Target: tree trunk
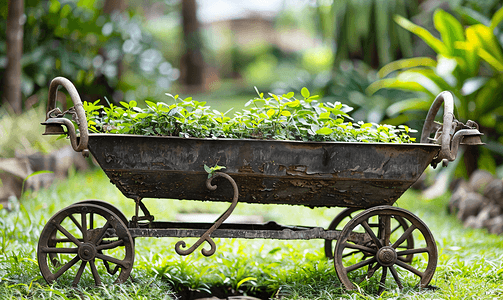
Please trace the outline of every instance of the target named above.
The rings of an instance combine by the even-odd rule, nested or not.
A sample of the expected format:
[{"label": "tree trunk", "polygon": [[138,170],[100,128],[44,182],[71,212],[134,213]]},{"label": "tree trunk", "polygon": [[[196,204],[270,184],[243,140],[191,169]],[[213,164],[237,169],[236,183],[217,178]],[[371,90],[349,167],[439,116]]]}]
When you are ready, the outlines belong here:
[{"label": "tree trunk", "polygon": [[9,105],[16,114],[20,114],[22,111],[21,75],[21,61],[23,50],[23,26],[25,21],[24,10],[24,0],[10,0],[8,4],[8,12],[6,32],[6,40],[7,64],[5,74],[5,98],[4,102]]},{"label": "tree trunk", "polygon": [[182,9],[183,29],[185,52],[182,56],[181,61],[181,80],[183,84],[187,85],[188,88],[199,89],[202,87],[203,83],[204,62],[201,50],[202,46],[199,29],[200,27],[196,14],[197,8],[196,0],[182,0]]}]

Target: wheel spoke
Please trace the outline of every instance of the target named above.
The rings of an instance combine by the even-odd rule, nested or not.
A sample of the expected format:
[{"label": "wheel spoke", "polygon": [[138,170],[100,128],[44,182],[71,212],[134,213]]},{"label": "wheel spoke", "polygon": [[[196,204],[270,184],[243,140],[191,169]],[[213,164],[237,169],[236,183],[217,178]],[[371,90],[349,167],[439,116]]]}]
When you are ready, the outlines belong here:
[{"label": "wheel spoke", "polygon": [[69,220],[73,220],[72,221],[78,228],[82,233],[82,228],[81,224],[77,221],[73,215],[72,215],[67,216],[71,219]]},{"label": "wheel spoke", "polygon": [[96,250],[103,250],[112,249],[117,247],[122,246],[124,245],[124,241],[122,239],[106,244],[102,244],[96,247]]},{"label": "wheel spoke", "polygon": [[382,216],[383,224],[384,246],[389,246],[390,242],[391,230],[391,223],[390,216],[388,215],[384,215]]},{"label": "wheel spoke", "polygon": [[396,269],[393,266],[389,267],[389,268],[392,274],[394,279],[395,279],[395,281],[400,289],[403,289],[403,286],[399,277],[399,275]]},{"label": "wheel spoke", "polygon": [[405,263],[397,259],[396,264],[399,266],[416,275],[422,278],[424,275],[424,273]]},{"label": "wheel spoke", "polygon": [[55,253],[64,254],[62,253],[69,254],[74,254],[78,253],[78,248],[65,248],[47,247],[42,247],[41,250],[42,252],[47,253]]},{"label": "wheel spoke", "polygon": [[90,217],[89,224],[90,222],[89,227],[90,229],[94,229],[94,213],[92,212],[90,213]]},{"label": "wheel spoke", "polygon": [[117,265],[119,265],[124,268],[127,268],[127,264],[128,264],[126,261],[117,259],[113,257],[108,256],[100,253],[97,253],[96,256],[96,258],[102,259],[103,261],[107,261],[113,263]]},{"label": "wheel spoke", "polygon": [[392,246],[395,249],[404,242],[417,227],[413,224],[410,224],[412,225],[408,228],[407,229],[398,240],[396,240]]},{"label": "wheel spoke", "polygon": [[379,296],[382,293],[384,288],[385,288],[385,284],[387,275],[387,270],[388,268],[383,266],[382,273],[382,274],[379,285],[378,294]]},{"label": "wheel spoke", "polygon": [[378,251],[377,250],[372,248],[367,247],[357,244],[351,244],[346,242],[345,244],[344,242],[344,247],[347,248],[356,249],[367,252],[374,254]]},{"label": "wheel spoke", "polygon": [[78,262],[81,259],[77,256],[70,261],[61,267],[56,273],[52,274],[52,276],[51,280],[54,280],[58,278],[65,272]]},{"label": "wheel spoke", "polygon": [[55,225],[58,230],[62,233],[75,244],[78,246],[82,243],[74,236],[70,233],[58,223],[55,224]]},{"label": "wheel spoke", "polygon": [[81,226],[82,237],[84,242],[88,242],[87,227],[87,221],[86,214],[87,213],[83,212],[81,214],[81,220],[82,228]]},{"label": "wheel spoke", "polygon": [[82,261],[82,262],[76,275],[72,284],[73,287],[76,287],[78,283],[79,282],[85,268],[87,262],[86,261]]},{"label": "wheel spoke", "polygon": [[374,257],[371,258],[366,260],[365,260],[345,268],[348,273],[355,270],[363,267],[372,263],[376,262],[376,258]]},{"label": "wheel spoke", "polygon": [[418,248],[416,249],[410,249],[402,251],[397,251],[397,256],[403,256],[411,254],[422,253],[429,252],[429,249],[427,248]]},{"label": "wheel spoke", "polygon": [[398,229],[402,227],[402,225],[400,224],[398,225],[391,230],[391,234],[392,234],[398,230]]},{"label": "wheel spoke", "polygon": [[92,274],[95,281],[96,286],[98,286],[102,284],[101,279],[98,272],[95,264],[95,260],[94,259],[89,262],[90,264]]},{"label": "wheel spoke", "polygon": [[379,263],[375,263],[375,265],[371,266],[368,271],[366,277],[367,275],[367,279],[371,278],[374,274],[381,266]]},{"label": "wheel spoke", "polygon": [[354,251],[347,253],[343,255],[342,254],[342,258],[345,258],[353,255],[357,253],[362,253],[359,251]]},{"label": "wheel spoke", "polygon": [[93,241],[95,245],[100,244],[107,230],[111,225],[109,220],[107,220],[106,224],[101,228],[97,236],[96,236],[94,241]]},{"label": "wheel spoke", "polygon": [[364,227],[365,231],[369,234],[371,238],[379,249],[380,247],[381,249],[382,245],[380,241],[376,236],[374,232],[372,230],[369,225],[366,221],[362,221],[361,225]]}]

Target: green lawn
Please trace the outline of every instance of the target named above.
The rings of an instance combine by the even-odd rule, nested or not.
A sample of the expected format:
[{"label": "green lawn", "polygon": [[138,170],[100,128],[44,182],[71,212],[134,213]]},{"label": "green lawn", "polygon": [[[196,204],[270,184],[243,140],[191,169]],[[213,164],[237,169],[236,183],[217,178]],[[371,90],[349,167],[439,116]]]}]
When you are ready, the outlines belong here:
[{"label": "green lawn", "polygon": [[[182,257],[175,253],[174,244],[180,239],[172,238],[137,238],[136,243],[134,268],[132,274],[133,280],[121,285],[108,284],[94,288],[91,274],[85,274],[79,288],[70,288],[68,279],[48,286],[41,276],[36,259],[36,246],[42,229],[49,218],[59,210],[78,201],[86,199],[98,199],[110,202],[130,217],[134,211],[134,202],[122,196],[101,171],[97,170],[82,174],[76,174],[46,190],[31,194],[26,194],[19,205],[10,213],[3,208],[0,212],[0,299],[176,299],[175,294],[196,295],[198,290],[232,294],[237,291],[244,291],[251,295],[273,295],[279,299],[376,299],[376,288],[370,285],[359,291],[344,292],[334,270],[333,262],[324,258],[323,241],[232,240],[216,239],[217,251],[213,256],[204,257],[199,250],[188,256]],[[439,260],[435,275],[431,283],[439,289],[423,290],[408,285],[401,291],[391,284],[381,297],[384,299],[498,299],[503,297],[503,237],[488,234],[483,230],[464,229],[455,218],[446,214],[447,197],[424,202],[415,191],[409,191],[397,202],[398,206],[412,211],[428,225],[436,240],[439,252]],[[240,203],[236,209],[235,214],[263,215],[265,220],[274,220],[282,224],[327,226],[340,209],[313,209],[289,206],[253,205]],[[145,200],[157,220],[172,220],[178,211],[222,213],[229,204],[168,200]],[[187,239],[190,246],[195,239]]]}]

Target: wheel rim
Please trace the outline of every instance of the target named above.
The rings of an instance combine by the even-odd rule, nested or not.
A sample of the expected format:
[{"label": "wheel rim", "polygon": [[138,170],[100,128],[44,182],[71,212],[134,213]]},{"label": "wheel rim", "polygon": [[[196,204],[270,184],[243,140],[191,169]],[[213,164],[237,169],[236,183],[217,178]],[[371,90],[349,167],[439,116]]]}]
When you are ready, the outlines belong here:
[{"label": "wheel rim", "polygon": [[[358,214],[365,210],[358,208],[347,208],[342,211],[334,218],[330,224],[327,229],[330,230],[343,230],[344,226]],[[399,216],[395,216],[392,220],[391,232],[400,234],[405,232],[409,226],[403,218]],[[334,257],[335,244],[334,240],[325,240],[324,248],[326,257],[329,259],[333,259]],[[413,235],[410,235],[399,248],[404,249],[414,249],[414,239]],[[346,253],[342,255],[346,257],[361,252],[360,254],[362,260],[365,259],[367,255],[356,248],[352,253]],[[413,257],[412,253],[405,256],[401,257],[401,260],[408,263],[412,262]],[[372,227],[378,227],[378,222],[369,225]],[[383,231],[378,231],[378,238],[379,238]]]},{"label": "wheel rim", "polygon": [[[134,258],[134,243],[126,226],[117,215],[106,208],[92,204],[74,204],[58,212],[47,222],[40,236],[37,252],[39,267],[43,277],[49,283],[59,280],[71,280],[74,287],[81,281],[94,281],[94,285],[100,285],[104,282],[124,283],[129,276],[133,266]],[[100,272],[109,274],[100,275],[99,268],[105,268]],[[96,264],[101,260],[103,264]]]},{"label": "wheel rim", "polygon": [[[338,277],[345,287],[350,290],[355,288],[354,283],[360,283],[366,280],[370,282],[379,280],[379,295],[384,289],[390,272],[391,277],[398,287],[402,289],[404,281],[409,282],[412,275],[415,282],[419,278],[418,286],[424,287],[428,285],[434,274],[438,258],[437,249],[433,236],[425,224],[413,214],[403,209],[389,206],[381,206],[368,209],[353,218],[343,229],[335,247],[334,256],[334,263]],[[403,234],[399,235],[392,234],[391,219],[399,217],[410,224]],[[427,258],[427,263],[409,265],[403,259],[411,254],[420,254]],[[400,250],[399,246],[413,234],[420,235],[419,239],[414,239],[421,244],[409,249]],[[366,237],[364,242],[359,243],[349,240],[351,232],[364,232]],[[357,259],[344,257],[345,252],[355,250],[366,255],[365,259]],[[372,219],[380,219],[378,228],[371,227]],[[382,233],[378,238],[378,232]]]},{"label": "wheel rim", "polygon": [[100,200],[96,200],[92,199],[94,200],[84,200],[73,204],[73,205],[84,204],[91,204],[99,206],[109,210],[118,216],[121,221],[127,226],[129,222],[126,216],[118,209],[113,205],[105,201]]}]

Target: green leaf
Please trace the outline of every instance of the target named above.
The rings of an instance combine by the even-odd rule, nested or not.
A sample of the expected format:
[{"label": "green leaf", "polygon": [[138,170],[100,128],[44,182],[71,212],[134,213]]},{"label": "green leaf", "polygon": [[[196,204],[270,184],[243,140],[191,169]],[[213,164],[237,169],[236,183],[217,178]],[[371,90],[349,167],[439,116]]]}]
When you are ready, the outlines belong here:
[{"label": "green leaf", "polygon": [[428,94],[433,97],[438,93],[433,93],[431,92],[421,84],[415,81],[413,76],[408,78],[404,78],[400,79],[399,78],[385,79],[379,80],[369,85],[366,90],[366,93],[371,95],[381,89],[386,88],[396,89],[408,91],[423,92]]},{"label": "green leaf", "polygon": [[477,24],[469,27],[466,30],[467,37],[469,41],[477,45],[478,47],[483,49],[498,60],[503,62],[503,54],[496,38],[493,32],[490,28],[486,26],[481,24]]},{"label": "green leaf", "polygon": [[145,100],[145,103],[150,107],[154,109],[158,108],[157,107],[157,104],[148,100]]},{"label": "green leaf", "polygon": [[394,20],[401,26],[407,30],[415,34],[419,37],[434,50],[437,54],[447,54],[447,49],[444,43],[432,35],[432,34],[422,27],[415,24],[403,17],[395,14]]},{"label": "green leaf", "polygon": [[403,69],[407,69],[415,67],[437,67],[437,62],[431,58],[425,57],[418,57],[416,58],[411,58],[394,61],[386,65],[379,70],[379,78],[383,78],[392,72],[397,71]]},{"label": "green leaf", "polygon": [[294,97],[294,92],[290,92],[288,93],[283,95],[283,97],[287,98],[291,98]]},{"label": "green leaf", "polygon": [[457,20],[450,14],[441,9],[437,9],[434,14],[433,18],[435,27],[440,33],[443,42],[447,49],[447,53],[440,53],[446,55],[455,55],[457,52],[455,48],[455,41],[465,41],[464,31],[461,23]]},{"label": "green leaf", "polygon": [[431,104],[432,99],[426,98],[414,98],[412,99],[408,99],[404,100],[394,103],[391,105],[386,109],[386,113],[390,116],[391,116],[407,111],[418,110],[422,110],[427,111],[429,108]]},{"label": "green leaf", "polygon": [[293,101],[287,102],[285,105],[289,107],[295,108],[296,107],[300,106],[300,102],[299,100],[295,100]]},{"label": "green leaf", "polygon": [[332,133],[333,131],[332,129],[327,127],[322,127],[324,128],[321,128],[317,130],[316,131],[317,134],[326,135],[328,135]]},{"label": "green leaf", "polygon": [[498,59],[493,56],[488,52],[483,49],[478,49],[478,55],[483,59],[497,71],[499,72],[503,72],[503,63],[501,63]]},{"label": "green leaf", "polygon": [[323,112],[325,113],[321,113],[319,116],[319,119],[322,120],[330,119],[330,112]]},{"label": "green leaf", "polygon": [[301,94],[304,98],[308,98],[310,97],[310,93],[308,89],[305,87],[304,86],[301,90]]},{"label": "green leaf", "polygon": [[503,7],[501,7],[493,16],[491,20],[491,23],[490,28],[492,32],[496,27],[497,25],[503,21]]},{"label": "green leaf", "polygon": [[272,116],[275,114],[275,110],[273,109],[269,109],[267,112],[267,116],[271,117]]},{"label": "green leaf", "polygon": [[244,283],[248,281],[255,280],[257,280],[257,278],[253,277],[247,277],[243,279],[238,282],[236,286],[236,290],[238,290],[240,286]]}]

